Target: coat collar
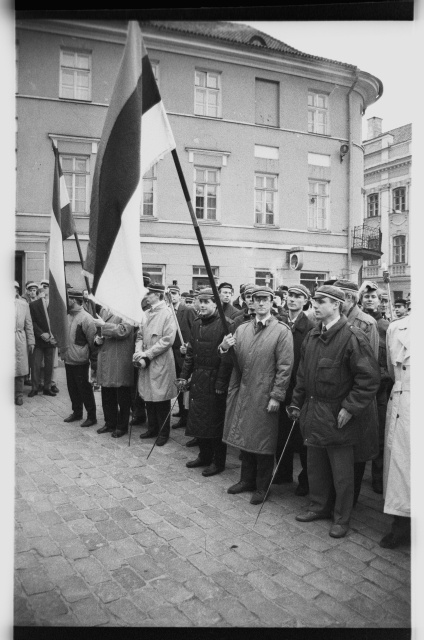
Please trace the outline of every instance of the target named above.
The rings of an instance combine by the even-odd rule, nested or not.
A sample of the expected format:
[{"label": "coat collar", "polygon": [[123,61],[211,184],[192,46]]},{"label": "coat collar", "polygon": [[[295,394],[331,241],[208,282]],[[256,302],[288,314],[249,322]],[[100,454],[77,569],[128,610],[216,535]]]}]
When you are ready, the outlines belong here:
[{"label": "coat collar", "polygon": [[328,330],[323,334],[321,334],[322,322],[320,322],[318,326],[311,330],[311,335],[315,335],[319,337],[324,343],[328,343],[348,322],[347,318],[343,315],[341,315],[337,323],[335,324]]}]

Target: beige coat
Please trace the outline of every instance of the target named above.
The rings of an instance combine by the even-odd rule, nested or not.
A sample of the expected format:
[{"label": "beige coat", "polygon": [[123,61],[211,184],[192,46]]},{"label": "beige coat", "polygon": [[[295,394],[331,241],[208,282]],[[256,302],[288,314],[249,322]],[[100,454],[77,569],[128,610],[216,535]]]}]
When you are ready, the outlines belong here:
[{"label": "beige coat", "polygon": [[387,408],[385,431],[384,468],[383,484],[385,503],[383,512],[399,516],[410,517],[410,353],[410,315],[393,321],[389,326],[386,334],[387,346],[387,359],[388,371],[394,382]]},{"label": "beige coat", "polygon": [[15,298],[15,377],[25,376],[29,373],[28,354],[27,347],[35,345],[35,341],[32,322],[28,303],[23,298]]},{"label": "beige coat", "polygon": [[136,338],[136,352],[144,351],[150,362],[148,367],[139,371],[138,386],[139,395],[146,401],[157,402],[171,399],[177,395],[177,390],[174,382],[176,377],[175,368],[175,363],[172,348],[176,334],[176,325],[170,309],[166,305],[162,300],[155,308],[146,311]]}]

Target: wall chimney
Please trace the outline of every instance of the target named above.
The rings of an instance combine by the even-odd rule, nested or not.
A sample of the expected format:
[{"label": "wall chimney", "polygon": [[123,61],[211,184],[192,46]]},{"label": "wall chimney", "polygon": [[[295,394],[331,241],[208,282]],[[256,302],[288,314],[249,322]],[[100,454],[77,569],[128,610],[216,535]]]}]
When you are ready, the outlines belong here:
[{"label": "wall chimney", "polygon": [[382,134],[382,118],[376,117],[372,117],[367,120],[368,124],[368,132],[367,139],[369,140],[378,136]]}]

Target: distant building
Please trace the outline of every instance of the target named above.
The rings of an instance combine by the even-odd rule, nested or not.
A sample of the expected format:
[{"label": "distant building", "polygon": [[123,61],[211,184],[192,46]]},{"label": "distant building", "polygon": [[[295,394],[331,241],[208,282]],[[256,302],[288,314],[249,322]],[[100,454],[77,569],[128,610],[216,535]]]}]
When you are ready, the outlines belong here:
[{"label": "distant building", "polygon": [[407,298],[411,288],[411,269],[409,231],[411,176],[411,163],[412,125],[408,124],[385,132],[382,131],[382,119],[373,117],[368,120],[368,137],[363,143],[365,151],[364,190],[364,198],[365,226],[381,228],[382,238],[381,257],[364,263],[362,274],[363,279],[370,278],[380,284],[384,290],[387,286],[383,281],[383,265],[387,266],[390,276],[390,289],[393,301],[398,298]]},{"label": "distant building", "polygon": [[[381,255],[362,227],[362,195],[364,164],[361,130],[362,115],[382,94],[382,81],[352,65],[305,54],[251,27],[224,22],[155,21],[141,24],[144,38],[177,144],[177,149],[216,279],[238,285],[248,281],[275,286],[299,281],[311,287],[332,276],[357,278],[364,257]],[[48,273],[48,240],[52,192],[53,158],[51,139],[57,143],[84,256],[88,238],[91,181],[100,137],[126,38],[127,23],[119,21],[17,20],[17,156],[16,277],[19,281],[38,280]],[[157,281],[168,283],[176,279],[183,290],[193,289],[206,280],[201,256],[172,159],[169,154],[144,177],[144,199],[140,212],[140,240],[144,266]],[[65,242],[66,276],[71,285],[84,285],[75,244],[71,238]]]}]

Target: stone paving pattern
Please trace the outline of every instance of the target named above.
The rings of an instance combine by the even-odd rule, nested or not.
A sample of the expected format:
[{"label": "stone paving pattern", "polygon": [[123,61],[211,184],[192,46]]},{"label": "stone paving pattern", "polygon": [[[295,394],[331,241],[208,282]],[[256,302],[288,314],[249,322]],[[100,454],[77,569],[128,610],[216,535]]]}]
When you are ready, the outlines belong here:
[{"label": "stone paving pattern", "polygon": [[186,469],[185,463],[196,456],[198,449],[187,449],[183,429],[171,430],[171,440],[146,459],[153,442],[142,443],[138,436],[146,427],[134,427],[130,448],[126,437],[115,440],[108,434],[97,435],[96,429],[104,424],[99,392],[95,394],[98,407],[98,426],[82,429],[79,422],[68,424],[62,421],[71,412],[63,368],[58,368],[58,397],[35,396],[16,409],[15,588],[15,626],[29,626],[326,627],[410,627],[410,549],[404,546],[392,551],[379,548],[378,541],[389,528],[391,518],[383,513],[383,499],[371,490],[368,467],[348,536],[340,540],[329,538],[329,520],[306,523],[296,522],[295,515],[306,505],[308,499],[294,496],[294,485],[274,486],[256,526],[254,522],[260,507],[249,505],[250,493],[231,496],[225,490],[239,479],[238,451],[229,448],[225,473],[207,479],[202,477],[200,469]]}]

